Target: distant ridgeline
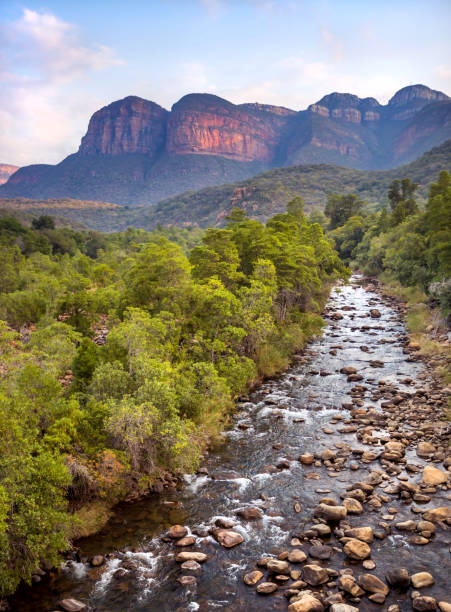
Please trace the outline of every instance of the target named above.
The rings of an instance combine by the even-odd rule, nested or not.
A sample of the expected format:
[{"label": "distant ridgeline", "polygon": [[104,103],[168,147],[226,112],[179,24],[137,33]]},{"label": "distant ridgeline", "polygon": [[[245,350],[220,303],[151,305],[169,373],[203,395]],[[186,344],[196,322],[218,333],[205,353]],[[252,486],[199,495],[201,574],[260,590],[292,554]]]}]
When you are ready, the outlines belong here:
[{"label": "distant ridgeline", "polygon": [[410,162],[426,151],[451,138],[451,100],[447,95],[418,84],[399,90],[385,106],[373,98],[361,99],[352,94],[331,93],[301,112],[258,103],[236,105],[211,94],[189,94],[174,104],[170,112],[153,102],[132,95],[112,103],[96,112],[91,119],[78,151],[56,165],[33,165],[18,169],[0,189],[0,197],[55,198],[71,198],[112,202],[130,206],[149,204],[191,190],[243,180],[265,170],[302,164],[333,164],[363,170],[391,168]]},{"label": "distant ridgeline", "polygon": [[296,195],[303,196],[307,212],[315,208],[324,209],[330,193],[354,193],[374,205],[388,204],[387,193],[390,183],[395,179],[409,178],[420,185],[417,192],[420,201],[426,199],[429,184],[435,180],[440,170],[451,168],[451,139],[408,164],[388,171],[365,171],[323,164],[319,165],[302,165],[271,170],[241,182],[206,188],[196,192],[188,192],[163,201],[155,206],[128,208],[106,203],[66,199],[38,200],[19,198],[0,198],[0,208],[30,213],[55,215],[100,231],[122,230],[129,226],[152,230],[156,225],[199,226],[223,226],[226,222],[225,218],[233,208],[243,208],[250,217],[262,220],[284,210],[288,201]]}]

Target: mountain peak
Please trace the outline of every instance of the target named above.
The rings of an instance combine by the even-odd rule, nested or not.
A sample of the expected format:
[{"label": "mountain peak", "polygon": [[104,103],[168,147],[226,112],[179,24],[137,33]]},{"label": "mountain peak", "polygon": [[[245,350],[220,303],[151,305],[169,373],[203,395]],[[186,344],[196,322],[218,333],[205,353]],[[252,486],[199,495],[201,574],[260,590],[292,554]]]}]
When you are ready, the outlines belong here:
[{"label": "mountain peak", "polygon": [[445,93],[435,90],[433,90],[426,86],[421,84],[407,86],[401,89],[389,100],[388,105],[390,107],[396,107],[414,104],[417,106],[423,106],[429,103],[437,101],[447,100],[450,98]]}]

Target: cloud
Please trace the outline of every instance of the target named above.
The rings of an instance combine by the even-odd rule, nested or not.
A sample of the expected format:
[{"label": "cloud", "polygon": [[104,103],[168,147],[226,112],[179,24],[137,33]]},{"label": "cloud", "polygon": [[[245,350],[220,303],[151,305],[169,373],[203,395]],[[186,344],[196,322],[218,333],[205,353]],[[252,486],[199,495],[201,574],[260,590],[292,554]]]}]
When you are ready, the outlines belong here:
[{"label": "cloud", "polygon": [[334,34],[330,30],[323,26],[320,30],[322,39],[326,44],[330,51],[334,60],[339,62],[343,61],[345,48],[343,42]]},{"label": "cloud", "polygon": [[440,65],[436,67],[435,67],[434,71],[437,76],[451,84],[450,82],[451,80],[451,65]]},{"label": "cloud", "polygon": [[[86,119],[99,104],[99,100],[89,92],[89,88],[77,88],[80,81],[98,72],[124,65],[124,61],[117,57],[112,49],[104,45],[88,44],[83,41],[79,31],[74,25],[60,19],[51,13],[37,12],[24,8],[22,18],[2,25],[3,52],[0,70],[0,80],[2,84],[2,109],[0,117],[3,135],[0,160],[20,164],[29,163],[30,159],[40,162],[55,162],[71,151],[67,147],[73,148],[73,140],[80,137],[86,127]],[[48,156],[49,149],[53,153]]]}]

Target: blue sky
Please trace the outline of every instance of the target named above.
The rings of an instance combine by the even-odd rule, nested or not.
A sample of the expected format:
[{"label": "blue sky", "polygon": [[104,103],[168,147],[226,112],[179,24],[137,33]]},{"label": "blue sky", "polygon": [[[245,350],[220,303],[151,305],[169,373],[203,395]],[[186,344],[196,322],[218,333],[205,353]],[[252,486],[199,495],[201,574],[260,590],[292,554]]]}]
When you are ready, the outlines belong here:
[{"label": "blue sky", "polygon": [[363,97],[372,95],[384,104],[399,89],[407,84],[422,83],[451,95],[451,46],[449,32],[451,5],[450,0],[212,0],[110,0],[106,1],[0,0],[0,162],[22,165],[33,163],[55,163],[76,150],[92,112],[112,101],[132,94],[151,99],[167,108],[188,92],[211,92],[237,103],[256,101],[281,105],[300,110],[332,91],[351,92]]}]

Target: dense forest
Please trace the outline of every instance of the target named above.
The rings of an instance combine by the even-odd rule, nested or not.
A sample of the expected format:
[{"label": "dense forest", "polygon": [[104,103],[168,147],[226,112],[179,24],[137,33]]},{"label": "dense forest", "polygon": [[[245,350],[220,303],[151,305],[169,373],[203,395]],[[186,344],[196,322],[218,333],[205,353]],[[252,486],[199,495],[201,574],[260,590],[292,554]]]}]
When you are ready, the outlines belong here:
[{"label": "dense forest", "polygon": [[427,200],[424,208],[419,207],[416,196],[418,185],[407,178],[393,180],[388,191],[389,207],[377,212],[371,211],[365,201],[353,194],[339,195],[330,195],[325,211],[328,218],[327,226],[342,259],[354,268],[358,268],[368,275],[378,276],[387,284],[397,284],[399,288],[409,288],[417,301],[428,297],[438,303],[444,316],[449,317],[451,312],[451,175],[446,171],[441,171],[436,183],[431,183]]},{"label": "dense forest", "polygon": [[83,510],[93,499],[111,505],[128,496],[144,494],[168,473],[180,474],[194,470],[210,441],[221,431],[233,409],[233,400],[258,380],[287,368],[291,355],[322,327],[321,310],[333,282],[350,274],[318,223],[305,217],[300,197],[289,202],[286,212],[273,217],[264,224],[247,218],[241,210],[233,210],[224,229],[190,230],[163,228],[151,233],[135,229],[109,235],[60,227],[47,215],[33,218],[30,227],[7,215],[0,218],[1,273],[0,278],[0,357],[0,594],[13,593],[20,580],[29,581],[39,567],[55,564],[74,536],[89,532],[88,520],[97,521]]}]

